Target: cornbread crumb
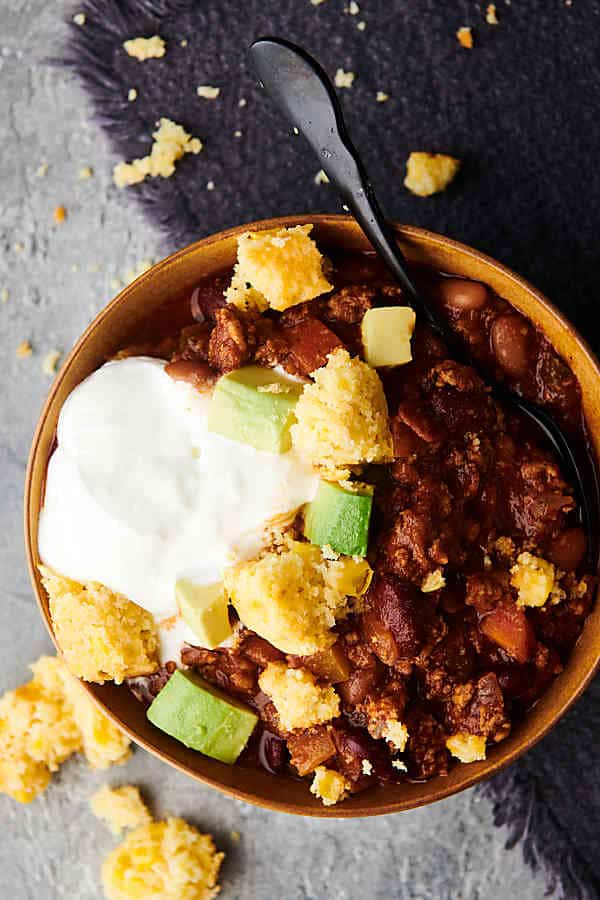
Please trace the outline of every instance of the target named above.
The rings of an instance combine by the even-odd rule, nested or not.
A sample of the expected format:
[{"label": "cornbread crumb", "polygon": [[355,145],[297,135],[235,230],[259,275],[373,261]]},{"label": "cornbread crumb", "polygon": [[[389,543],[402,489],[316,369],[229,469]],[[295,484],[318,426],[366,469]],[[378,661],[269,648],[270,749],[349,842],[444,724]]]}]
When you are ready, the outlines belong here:
[{"label": "cornbread crumb", "polygon": [[467,763],[486,759],[486,738],[483,736],[475,735],[464,732],[460,732],[453,735],[446,740],[446,746],[450,753],[462,762]]},{"label": "cornbread crumb", "polygon": [[517,558],[517,562],[511,569],[511,584],[518,589],[517,606],[540,607],[544,605],[555,588],[555,567],[549,562],[528,552],[523,552]]},{"label": "cornbread crumb", "polygon": [[277,711],[281,727],[286,731],[309,727],[329,721],[339,715],[339,698],[332,686],[319,686],[313,673],[303,668],[289,668],[285,662],[270,662],[259,676],[259,685],[262,691],[270,697]]},{"label": "cornbread crumb", "polygon": [[79,169],[78,174],[78,180],[86,180],[94,176],[93,169],[89,166],[84,166]]},{"label": "cornbread crumb", "polygon": [[317,173],[314,178],[314,182],[318,185],[322,184],[326,184],[330,182],[330,180],[325,172],[321,168]]},{"label": "cornbread crumb", "polygon": [[289,228],[282,228],[256,232],[247,232],[239,236],[237,261],[232,281],[225,294],[227,300],[237,306],[255,305],[264,310],[268,306],[281,311],[301,302],[310,300],[319,295],[330,290],[332,286],[323,275],[322,264],[323,258],[315,243],[309,236],[313,226],[308,224]]},{"label": "cornbread crumb", "polygon": [[136,88],[130,88],[128,91],[128,102],[132,102],[136,100],[138,96],[138,92]]},{"label": "cornbread crumb", "polygon": [[406,772],[407,771],[407,767],[405,763],[401,760],[395,759],[397,760],[392,760],[392,767],[400,771]]},{"label": "cornbread crumb", "polygon": [[208,181],[206,185],[206,189],[209,191],[213,191],[215,189],[215,185],[214,181],[210,180],[212,181]]},{"label": "cornbread crumb", "polygon": [[183,48],[187,47],[188,43],[187,39],[182,39],[180,42],[180,46]]},{"label": "cornbread crumb", "polygon": [[334,481],[347,477],[347,466],[383,462],[393,458],[392,439],[389,427],[387,405],[381,381],[375,370],[357,358],[351,358],[346,349],[338,349],[329,355],[327,364],[313,372],[314,383],[305,386],[296,406],[296,421],[291,430],[294,447],[302,458],[328,472],[336,475]]},{"label": "cornbread crumb", "polygon": [[341,68],[337,68],[334,78],[335,87],[339,88],[351,88],[355,79],[355,73],[351,71],[346,72]]},{"label": "cornbread crumb", "polygon": [[310,0],[312,6],[317,6],[326,1],[324,0]]},{"label": "cornbread crumb", "polygon": [[182,126],[166,118],[160,118],[159,129],[152,134],[154,141],[149,155],[139,159],[135,159],[130,163],[122,162],[116,165],[113,171],[113,179],[118,188],[135,184],[144,180],[147,176],[168,178],[173,175],[175,168],[175,163],[187,153],[199,154],[203,146],[201,141],[187,133]]},{"label": "cornbread crumb", "polygon": [[493,546],[495,551],[501,556],[508,560],[514,559],[515,557],[516,550],[514,542],[509,536],[500,536],[495,542]]},{"label": "cornbread crumb", "polygon": [[247,104],[247,100],[244,98],[240,98],[238,102],[238,107],[242,108],[246,106]]},{"label": "cornbread crumb", "polygon": [[497,12],[496,5],[492,3],[487,5],[486,14],[486,20],[487,24],[492,25],[498,25],[499,21],[497,16]]},{"label": "cornbread crumb", "polygon": [[13,249],[15,253],[20,253],[24,252],[25,248],[25,246],[23,242],[15,242],[13,245]]},{"label": "cornbread crumb", "polygon": [[383,103],[388,101],[390,98],[389,94],[385,92],[381,91],[377,91],[376,97],[376,101],[379,103]]},{"label": "cornbread crumb", "polygon": [[446,582],[442,569],[438,568],[426,576],[421,585],[420,591],[424,593],[433,592],[439,590],[445,586]]},{"label": "cornbread crumb", "polygon": [[364,21],[359,21],[357,24],[357,30],[361,31],[361,32],[365,30],[366,28],[366,22]]},{"label": "cornbread crumb", "polygon": [[234,137],[237,138],[241,138],[242,136],[242,131],[238,129],[234,133]]},{"label": "cornbread crumb", "polygon": [[[98,720],[102,720],[105,733],[104,749],[111,751],[103,756],[103,766],[124,761],[129,754],[129,741],[93,704],[81,687],[69,673],[62,661],[56,657],[42,657],[31,665],[33,679],[0,697],[0,741],[3,749],[0,758],[0,791],[23,803],[29,802],[48,786],[52,772],[57,770],[62,762],[75,752],[85,749],[80,717],[84,707],[89,708]],[[75,708],[72,702],[73,688],[82,693]],[[96,753],[89,761],[94,764],[98,757]]]},{"label": "cornbread crumb", "polygon": [[37,177],[45,177],[48,171],[49,167],[48,162],[42,162],[38,167],[35,173]]},{"label": "cornbread crumb", "polygon": [[128,40],[123,43],[123,47],[128,55],[140,61],[144,61],[153,58],[163,58],[166,52],[164,40],[158,35],[148,38],[144,38],[140,37]]},{"label": "cornbread crumb", "polygon": [[56,224],[62,224],[65,220],[67,216],[67,211],[64,205],[59,205],[54,209],[53,216],[54,220]]},{"label": "cornbread crumb", "polygon": [[347,8],[347,12],[351,15],[355,16],[360,12],[360,8],[358,3],[354,0],[350,0],[350,2]]},{"label": "cornbread crumb", "polygon": [[224,582],[232,603],[244,625],[255,631],[283,652],[301,655],[308,655],[330,647],[337,637],[331,630],[337,620],[348,612],[347,597],[338,580],[337,564],[324,559],[318,546],[292,541],[278,552],[267,552],[260,559],[241,563],[224,571]]},{"label": "cornbread crumb", "polygon": [[314,778],[310,788],[311,793],[322,800],[324,806],[331,806],[344,799],[350,789],[350,784],[340,773],[322,766],[318,766],[315,770]]},{"label": "cornbread crumb", "polygon": [[113,834],[120,835],[123,830],[133,828],[150,823],[153,819],[142,799],[138,787],[127,785],[116,788],[111,788],[106,784],[90,798],[90,805],[93,813],[96,817],[104,820]]},{"label": "cornbread crumb", "polygon": [[211,900],[218,894],[217,878],[224,854],[217,853],[212,836],[203,834],[180,818],[170,818],[165,821],[148,823],[134,830],[107,857],[102,867],[102,880],[107,900],[137,900],[154,897],[163,900]]},{"label": "cornbread crumb", "polygon": [[154,620],[150,614],[120,594],[114,593],[100,583],[90,582],[82,584],[66,578],[44,566],[40,566],[43,584],[49,596],[51,615],[56,637],[70,671],[84,680],[102,683],[111,679],[120,684],[124,678],[153,673],[158,667],[158,640]]},{"label": "cornbread crumb", "polygon": [[76,25],[80,26],[84,25],[86,21],[86,17],[84,13],[78,13],[73,16],[73,21]]},{"label": "cornbread crumb", "polygon": [[473,36],[471,27],[465,26],[458,28],[456,36],[460,44],[463,48],[470,49],[473,47]]},{"label": "cornbread crumb", "polygon": [[230,838],[234,843],[238,843],[241,839],[241,834],[237,830],[234,830],[230,831]]},{"label": "cornbread crumb", "polygon": [[434,154],[423,152],[411,152],[407,161],[407,174],[403,183],[414,195],[426,197],[442,191],[446,188],[456,175],[460,166],[460,160],[445,154]]},{"label": "cornbread crumb", "polygon": [[9,292],[7,287],[3,287],[1,291],[0,292],[0,302],[5,303],[7,303],[9,299]]},{"label": "cornbread crumb", "polygon": [[47,352],[42,362],[42,370],[45,375],[51,377],[56,373],[58,362],[61,356],[61,351],[53,349]]},{"label": "cornbread crumb", "polygon": [[361,764],[362,773],[369,776],[373,773],[373,767],[371,763],[368,759],[364,758]]},{"label": "cornbread crumb", "polygon": [[24,340],[17,346],[16,351],[16,356],[19,358],[26,358],[32,356],[32,346],[29,340]]},{"label": "cornbread crumb", "polygon": [[199,97],[212,100],[217,99],[220,93],[220,88],[208,85],[200,85],[196,88],[196,92]]},{"label": "cornbread crumb", "polygon": [[390,718],[386,723],[382,731],[382,737],[389,741],[392,745],[394,749],[400,752],[404,752],[409,735],[407,728],[402,722]]}]

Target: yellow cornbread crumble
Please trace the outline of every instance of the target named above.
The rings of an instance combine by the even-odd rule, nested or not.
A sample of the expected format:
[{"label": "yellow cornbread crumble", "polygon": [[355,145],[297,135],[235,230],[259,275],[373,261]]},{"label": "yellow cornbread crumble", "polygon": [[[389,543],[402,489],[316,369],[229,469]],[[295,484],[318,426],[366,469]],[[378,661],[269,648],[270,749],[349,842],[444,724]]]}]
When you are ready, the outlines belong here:
[{"label": "yellow cornbread crumble", "polygon": [[152,615],[124,597],[95,582],[79,583],[61,576],[44,566],[40,566],[43,584],[49,596],[51,616],[56,637],[70,672],[84,680],[102,683],[111,679],[120,684],[124,678],[153,673],[158,669],[158,637]]},{"label": "yellow cornbread crumble", "polygon": [[433,154],[425,152],[412,152],[407,161],[407,173],[403,184],[414,194],[422,197],[426,197],[442,191],[446,188],[456,175],[460,167],[460,160],[445,154]]},{"label": "yellow cornbread crumble", "polygon": [[309,236],[314,226],[307,224],[293,227],[243,233],[238,239],[238,253],[232,281],[225,294],[228,302],[241,307],[254,306],[262,311],[268,307],[282,311],[293,305],[310,300],[330,290],[332,286],[323,275],[323,258],[315,243]]},{"label": "yellow cornbread crumble", "polygon": [[141,826],[128,834],[124,841],[109,854],[102,867],[102,878],[105,894],[108,900],[144,900],[152,898],[163,900],[210,900],[219,893],[217,879],[224,853],[217,853],[212,837],[207,834],[203,834],[180,818],[170,818],[165,821],[153,822]]},{"label": "yellow cornbread crumble", "polygon": [[152,134],[154,141],[149,155],[138,159],[134,159],[131,163],[123,162],[117,164],[113,171],[113,180],[117,187],[123,187],[135,184],[144,180],[147,176],[168,178],[175,172],[175,163],[187,153],[198,154],[203,148],[202,142],[197,138],[187,133],[183,127],[167,118],[160,118],[159,129]]},{"label": "yellow cornbread crumble", "polygon": [[262,691],[270,697],[277,711],[280,723],[284,730],[291,731],[300,728],[308,728],[314,725],[327,722],[339,715],[339,698],[332,686],[319,686],[312,672],[302,668],[288,668],[285,662],[270,662],[259,676],[259,685]]},{"label": "yellow cornbread crumble", "polygon": [[382,732],[382,737],[389,741],[398,752],[403,752],[407,743],[409,735],[406,725],[399,721],[390,719],[386,724]]},{"label": "yellow cornbread crumble", "polygon": [[334,476],[333,480],[341,480],[349,474],[347,468],[365,463],[387,462],[393,458],[392,439],[389,426],[387,405],[381,381],[376,371],[358,358],[351,358],[347,350],[339,349],[329,354],[327,364],[313,372],[314,383],[305,386],[296,406],[296,421],[291,430],[293,445],[302,458]]},{"label": "yellow cornbread crumble", "polygon": [[467,763],[486,759],[486,738],[482,736],[470,734],[466,732],[460,732],[453,735],[446,740],[446,746],[450,753],[462,762]]},{"label": "yellow cornbread crumble", "polygon": [[160,36],[156,35],[149,38],[140,37],[131,39],[124,42],[123,46],[128,55],[140,61],[144,61],[151,58],[162,58],[166,52],[164,40]]},{"label": "yellow cornbread crumble", "polygon": [[427,575],[421,584],[420,590],[424,593],[434,592],[443,588],[446,584],[446,580],[443,574],[443,570],[440,567]]},{"label": "yellow cornbread crumble", "polygon": [[[517,558],[517,562],[511,569],[511,584],[518,589],[517,605],[521,606],[540,607],[544,605],[555,589],[555,567],[549,562],[528,552],[523,552]],[[558,595],[558,600],[562,599]]]},{"label": "yellow cornbread crumble", "polygon": [[310,788],[311,793],[320,798],[325,806],[330,806],[335,804],[345,798],[350,788],[350,784],[341,774],[334,770],[328,769],[323,766],[318,766],[315,771],[314,778]]},{"label": "yellow cornbread crumble", "polygon": [[114,763],[122,763],[129,755],[129,739],[122,733],[96,708],[83,689],[70,674],[62,661],[56,657],[42,657],[31,665],[33,679],[0,697],[0,791],[21,802],[28,802],[47,787],[52,773],[73,753],[83,751],[94,768],[105,768]]},{"label": "yellow cornbread crumble", "polygon": [[[349,586],[341,576],[340,562],[324,559],[319,546],[293,541],[276,552],[267,552],[259,559],[241,563],[226,570],[224,574],[225,587],[242,623],[284,652],[301,655],[308,655],[327,648],[335,642],[336,636],[331,630],[337,619],[347,615]],[[366,574],[362,573],[362,584],[366,584]],[[352,577],[347,580],[356,583],[357,579]]]},{"label": "yellow cornbread crumble", "polygon": [[114,789],[105,784],[90,800],[90,804],[93,814],[106,822],[113,834],[120,835],[123,830],[137,827],[150,823],[153,819],[142,799],[138,788],[131,785],[125,785]]}]

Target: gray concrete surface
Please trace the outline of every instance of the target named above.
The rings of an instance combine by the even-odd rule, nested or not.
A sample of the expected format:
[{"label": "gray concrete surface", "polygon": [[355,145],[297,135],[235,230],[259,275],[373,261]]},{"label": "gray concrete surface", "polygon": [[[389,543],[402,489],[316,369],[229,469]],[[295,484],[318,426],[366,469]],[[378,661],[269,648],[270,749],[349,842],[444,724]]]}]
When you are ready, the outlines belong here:
[{"label": "gray concrete surface", "polygon": [[[160,240],[127,196],[110,185],[112,159],[77,83],[40,61],[57,50],[65,31],[61,19],[74,9],[62,0],[0,0],[0,288],[9,290],[8,302],[0,304],[0,335],[3,371],[0,399],[0,692],[13,687],[27,678],[27,663],[51,648],[32,596],[26,571],[21,524],[23,479],[32,431],[50,382],[41,369],[43,356],[51,348],[67,349],[114,292],[110,282],[145,257],[160,258]],[[359,898],[415,900],[529,900],[543,896],[545,885],[526,869],[519,850],[504,851],[505,834],[493,827],[490,808],[469,792],[432,807],[397,816],[344,822],[311,821],[266,812],[231,800],[194,784],[139,749],[127,765],[104,773],[92,773],[78,758],[66,763],[45,794],[26,807],[0,796],[0,897],[15,900],[91,900],[102,896],[99,874],[101,860],[116,842],[88,810],[88,798],[104,782],[141,784],[157,813],[180,814],[215,834],[218,845],[228,853],[223,872],[223,900],[355,900]],[[68,219],[61,227],[53,224],[52,210],[61,202],[68,208]],[[18,360],[14,350],[23,339],[32,341],[33,356]],[[79,167],[92,165],[95,178],[78,182]],[[43,161],[49,165],[45,178],[35,172]],[[230,830],[241,832],[240,843],[232,844]]]}]

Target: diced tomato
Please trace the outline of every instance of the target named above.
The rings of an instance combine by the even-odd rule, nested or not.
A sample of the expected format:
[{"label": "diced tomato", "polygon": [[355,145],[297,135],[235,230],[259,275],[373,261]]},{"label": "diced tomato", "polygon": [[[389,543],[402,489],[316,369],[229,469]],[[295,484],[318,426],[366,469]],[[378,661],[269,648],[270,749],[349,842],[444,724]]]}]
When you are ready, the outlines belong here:
[{"label": "diced tomato", "polygon": [[330,648],[316,653],[310,656],[297,657],[298,663],[311,671],[319,678],[334,683],[346,681],[350,677],[351,667],[341,642],[339,641]]},{"label": "diced tomato", "polygon": [[531,659],[536,649],[536,641],[534,628],[527,618],[526,613],[513,603],[502,603],[482,618],[480,622],[480,628],[484,635],[504,650],[519,663],[524,663]]},{"label": "diced tomato", "polygon": [[327,761],[336,753],[336,749],[329,726],[321,725],[303,731],[291,733],[287,738],[287,743],[291,756],[291,761],[301,777],[308,774]]},{"label": "diced tomato", "polygon": [[336,349],[344,346],[341,340],[325,325],[317,319],[312,317],[308,317],[291,326],[281,330],[290,348],[290,353],[302,372],[307,375],[326,364],[328,355]]}]

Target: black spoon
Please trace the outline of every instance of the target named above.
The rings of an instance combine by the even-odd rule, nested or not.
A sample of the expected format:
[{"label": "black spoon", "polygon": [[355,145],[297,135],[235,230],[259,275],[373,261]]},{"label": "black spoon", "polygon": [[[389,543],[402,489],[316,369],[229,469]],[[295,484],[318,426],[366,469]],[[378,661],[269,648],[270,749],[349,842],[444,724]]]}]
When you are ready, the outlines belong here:
[{"label": "black spoon", "polygon": [[[336,188],[368,239],[406,292],[408,300],[418,316],[446,341],[455,356],[465,357],[455,335],[437,314],[434,308],[417,289],[409,273],[406,260],[398,244],[393,230],[384,217],[361,160],[349,137],[339,102],[330,80],[319,64],[305,50],[283,39],[264,37],[255,41],[249,49],[249,58],[261,85],[287,119],[306,139],[320,160],[321,167]],[[588,449],[565,434],[546,410],[500,385],[494,385],[494,395],[506,404],[510,404],[535,423],[543,432],[554,449],[566,477],[575,487],[578,504],[578,518],[586,533],[588,562],[595,572],[598,564],[598,542],[600,535],[600,488],[596,466]]]}]

